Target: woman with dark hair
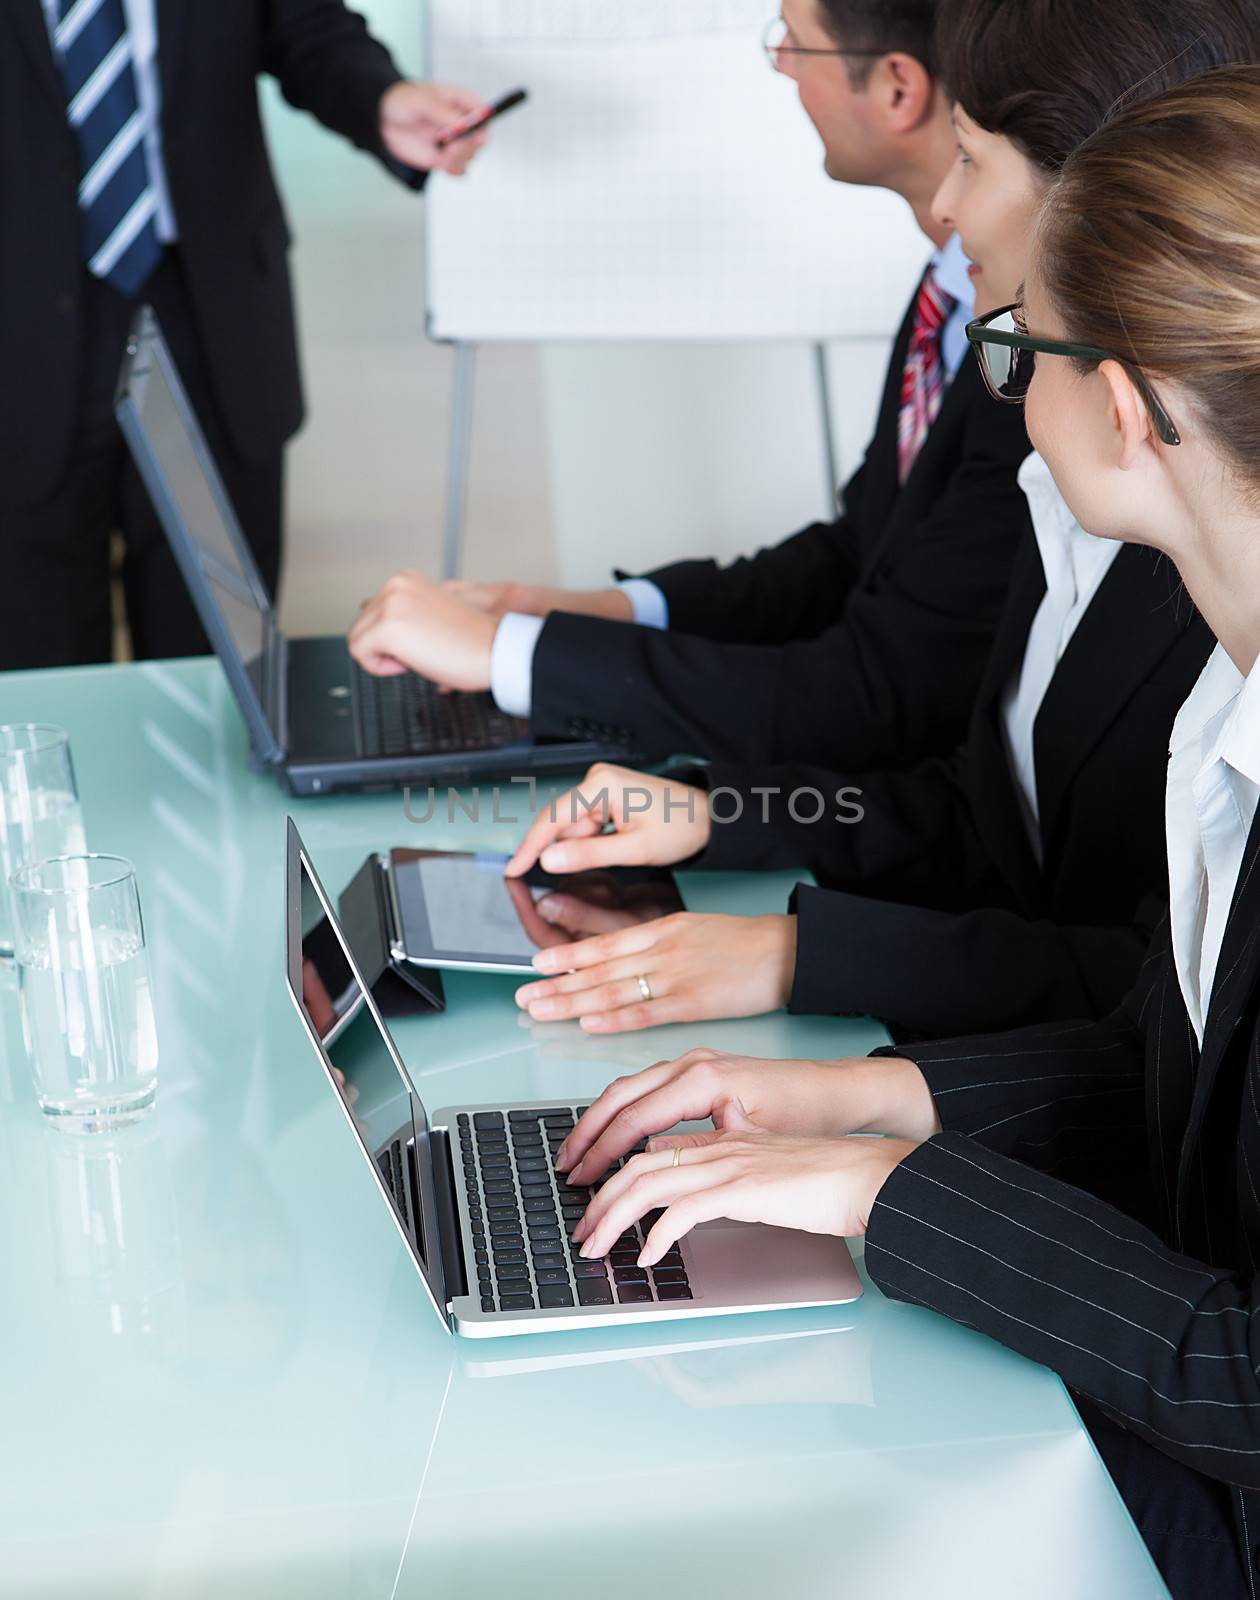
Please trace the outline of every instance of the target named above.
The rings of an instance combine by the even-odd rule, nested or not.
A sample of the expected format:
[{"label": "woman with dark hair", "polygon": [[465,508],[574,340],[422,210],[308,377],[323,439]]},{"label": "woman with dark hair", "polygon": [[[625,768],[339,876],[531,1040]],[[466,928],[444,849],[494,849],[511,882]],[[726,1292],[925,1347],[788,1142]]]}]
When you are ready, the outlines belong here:
[{"label": "woman with dark hair", "polygon": [[[701,1050],[612,1085],[579,1123],[557,1158],[570,1182],[590,1183],[646,1134],[709,1113],[716,1132],[654,1140],[601,1187],[577,1231],[585,1255],[600,1256],[632,1221],[660,1209],[641,1256],[650,1265],[695,1224],[722,1216],[866,1237],[865,1267],[883,1291],[973,1326],[1057,1372],[1068,1385],[1176,1600],[1254,1596],[1260,1552],[1260,738],[1260,68],[1219,70],[1121,115],[1069,159],[1042,212],[1020,304],[979,318],[969,331],[995,395],[1027,403],[1029,431],[1079,522],[1104,539],[1145,544],[1170,560],[1219,642],[1173,728],[1165,807],[1171,903],[1130,997],[1108,1019],[930,1045],[856,1062],[748,1063]],[[1127,1180],[1123,1206],[1105,1205],[1096,1190]]]}]

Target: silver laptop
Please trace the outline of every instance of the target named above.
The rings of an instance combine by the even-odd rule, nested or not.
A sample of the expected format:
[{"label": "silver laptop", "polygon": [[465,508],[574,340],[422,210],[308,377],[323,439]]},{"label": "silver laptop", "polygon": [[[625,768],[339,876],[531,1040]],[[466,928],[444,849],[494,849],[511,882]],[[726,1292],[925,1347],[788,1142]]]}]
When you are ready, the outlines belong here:
[{"label": "silver laptop", "polygon": [[287,981],[292,998],[436,1311],[455,1332],[481,1337],[846,1303],[862,1295],[861,1283],[844,1240],[745,1223],[715,1221],[695,1229],[652,1270],[635,1265],[649,1218],[624,1233],[606,1261],[582,1261],[570,1237],[592,1191],[571,1188],[554,1168],[554,1153],[585,1107],[577,1097],[499,1105],[457,1105],[429,1115],[412,1085],[291,818],[287,821],[286,912]]},{"label": "silver laptop", "polygon": [[488,693],[441,693],[436,684],[411,672],[380,679],[357,667],[342,636],[286,638],[152,311],[142,307],[134,319],[115,404],[119,423],[209,639],[241,709],[256,767],[273,772],[293,793],[306,796],[407,784],[448,785],[586,769],[596,759],[631,761],[635,755],[618,729],[595,730],[589,739],[536,740],[526,721],[503,714]]}]

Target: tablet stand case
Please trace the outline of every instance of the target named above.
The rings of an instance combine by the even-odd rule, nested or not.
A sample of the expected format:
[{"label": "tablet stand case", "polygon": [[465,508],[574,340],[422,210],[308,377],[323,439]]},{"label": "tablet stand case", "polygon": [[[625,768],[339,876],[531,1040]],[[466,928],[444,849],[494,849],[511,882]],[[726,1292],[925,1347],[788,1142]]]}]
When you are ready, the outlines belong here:
[{"label": "tablet stand case", "polygon": [[441,972],[414,968],[397,960],[392,952],[400,944],[387,858],[373,853],[339,897],[339,913],[354,954],[383,1016],[388,1019],[444,1011],[446,1006]]}]

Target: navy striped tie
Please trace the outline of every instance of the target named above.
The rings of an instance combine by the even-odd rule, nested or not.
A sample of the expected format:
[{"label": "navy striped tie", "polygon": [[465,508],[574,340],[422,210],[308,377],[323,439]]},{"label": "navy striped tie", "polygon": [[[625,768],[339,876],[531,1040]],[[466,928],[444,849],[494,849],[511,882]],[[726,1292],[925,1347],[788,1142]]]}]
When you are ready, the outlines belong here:
[{"label": "navy striped tie", "polygon": [[151,180],[144,142],[145,121],[140,108],[130,38],[121,0],[58,0],[58,17],[53,36],[66,87],[69,119],[80,146],[82,176],[78,192],[84,256],[90,271],[129,298],[136,295],[160,261],[163,249],[156,230],[157,195]]}]

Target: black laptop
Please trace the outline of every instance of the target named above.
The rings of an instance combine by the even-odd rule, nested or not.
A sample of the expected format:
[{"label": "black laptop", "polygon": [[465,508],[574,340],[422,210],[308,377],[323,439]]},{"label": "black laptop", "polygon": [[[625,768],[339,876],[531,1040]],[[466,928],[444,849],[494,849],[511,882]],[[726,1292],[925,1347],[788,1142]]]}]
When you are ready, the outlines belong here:
[{"label": "black laptop", "polygon": [[257,766],[275,773],[295,795],[320,795],[338,790],[463,783],[578,770],[597,760],[634,761],[639,757],[612,729],[604,740],[546,741],[532,739],[528,722],[501,713],[489,694],[440,693],[435,684],[414,674],[378,679],[357,667],[342,636],[286,639],[151,309],[143,308],[133,324],[116,400],[116,415],[204,626],[242,711]]}]

